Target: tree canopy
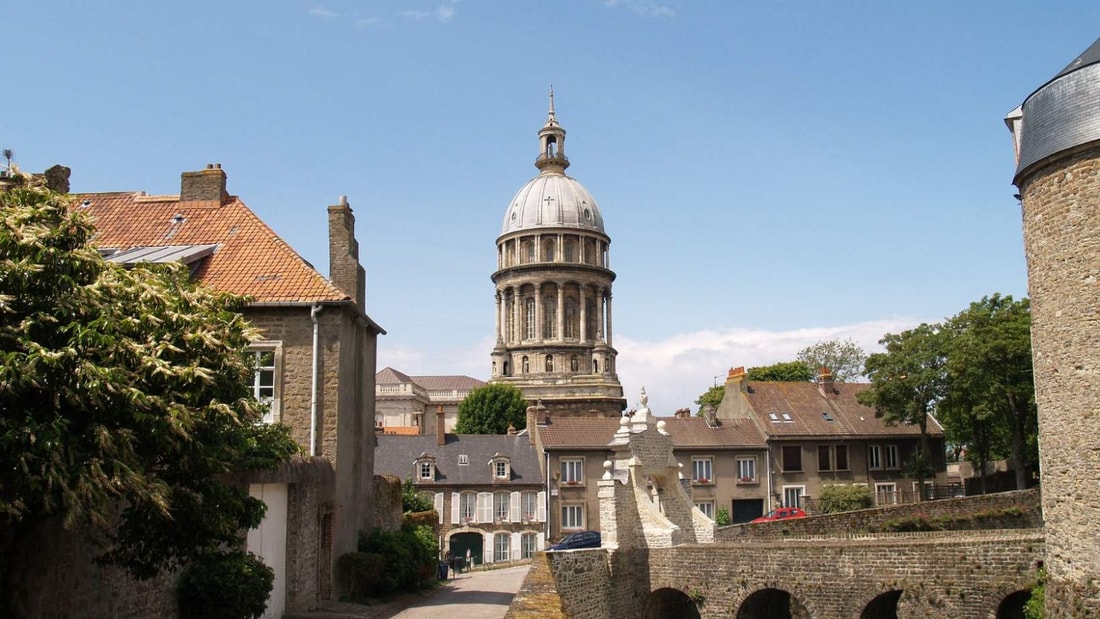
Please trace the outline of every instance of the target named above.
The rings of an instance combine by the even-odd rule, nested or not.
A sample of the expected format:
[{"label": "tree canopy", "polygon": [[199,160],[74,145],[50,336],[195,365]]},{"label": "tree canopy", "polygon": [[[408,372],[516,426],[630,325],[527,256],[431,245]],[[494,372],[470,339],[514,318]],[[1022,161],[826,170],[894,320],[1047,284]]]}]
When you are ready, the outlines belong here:
[{"label": "tree canopy", "polygon": [[915,461],[909,463],[913,476],[921,483],[931,472],[931,457],[927,430],[929,415],[944,392],[944,368],[946,361],[946,334],[939,325],[922,324],[915,328],[898,334],[887,334],[878,342],[886,348],[884,352],[872,354],[867,359],[864,372],[871,382],[871,388],[860,392],[857,396],[860,402],[874,408],[877,416],[889,423],[904,423],[916,425],[920,430],[920,441]]},{"label": "tree canopy", "polygon": [[188,271],[178,265],[149,265],[127,269],[108,263],[88,244],[94,230],[85,216],[69,211],[67,198],[24,176],[14,175],[14,182],[0,189],[0,538],[4,557],[19,542],[20,532],[48,518],[59,518],[69,530],[90,524],[112,543],[105,558],[141,578],[242,543],[244,531],[259,524],[265,506],[225,478],[229,472],[274,467],[298,451],[284,426],[259,425],[263,412],[248,387],[252,372],[243,350],[257,334],[240,313],[246,299],[202,288],[188,281]]},{"label": "tree canopy", "polygon": [[797,355],[797,359],[808,367],[813,377],[821,367],[829,369],[835,381],[840,382],[847,382],[862,375],[864,366],[867,356],[863,349],[856,344],[850,339],[845,340],[834,339],[821,341],[802,349]]},{"label": "tree canopy", "polygon": [[810,367],[801,361],[791,361],[787,362],[780,362],[766,366],[753,367],[748,369],[746,375],[746,380],[755,381],[778,382],[806,382],[814,379],[814,374]]},{"label": "tree canopy", "polygon": [[470,391],[458,406],[458,420],[455,427],[456,433],[469,434],[505,434],[510,426],[520,430],[526,427],[526,414],[527,404],[521,391],[512,385],[501,383],[491,383]]},{"label": "tree canopy", "polygon": [[696,414],[701,415],[704,410],[709,406],[717,409],[724,397],[725,389],[725,385],[717,385],[710,388],[702,394],[693,402],[700,407]]}]

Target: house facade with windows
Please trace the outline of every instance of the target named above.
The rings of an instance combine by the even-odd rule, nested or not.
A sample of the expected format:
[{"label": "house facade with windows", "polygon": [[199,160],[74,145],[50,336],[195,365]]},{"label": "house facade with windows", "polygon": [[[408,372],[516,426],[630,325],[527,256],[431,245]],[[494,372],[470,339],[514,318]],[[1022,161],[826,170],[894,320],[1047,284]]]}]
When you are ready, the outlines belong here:
[{"label": "house facade with windows", "polygon": [[416,435],[378,434],[375,458],[375,474],[396,476],[404,480],[412,480],[418,494],[431,501],[438,515],[442,552],[450,551],[455,557],[470,557],[476,565],[528,559],[545,547],[546,501],[545,485],[534,449],[525,434],[497,435],[446,434],[440,424],[434,435]]},{"label": "house facade with windows", "polygon": [[[304,517],[302,527],[287,526],[299,508],[315,499],[309,489],[290,478],[254,484],[249,490],[268,504],[268,514],[261,528],[264,539],[290,540],[285,547],[294,547],[296,535],[305,546],[326,540],[319,554],[321,567],[307,565],[302,553],[263,558],[276,569],[276,587],[294,581],[287,598],[288,608],[311,608],[331,590],[331,562],[343,553],[356,551],[359,533],[372,527],[373,499],[370,481],[374,450],[373,427],[377,336],[385,332],[365,313],[365,272],[358,259],[354,214],[345,197],[327,209],[330,266],[327,278],[300,256],[238,197],[227,193],[227,176],[218,163],[201,170],[182,173],[178,195],[148,195],[144,192],[73,193],[72,209],[90,215],[95,227],[94,246],[110,261],[125,265],[140,262],[179,262],[188,267],[194,280],[213,289],[248,296],[251,300],[242,313],[260,331],[249,352],[254,361],[253,394],[269,407],[265,421],[285,423],[306,454],[325,458],[334,470],[333,498],[321,502],[321,512]],[[319,581],[316,586],[302,584],[301,577]],[[263,529],[270,526],[282,527],[278,533]],[[313,600],[293,598],[302,592]],[[271,603],[279,608],[277,591]]]},{"label": "house facade with windows", "polygon": [[[815,382],[780,382],[746,381],[744,368],[731,369],[726,382],[723,399],[716,412],[718,421],[745,420],[754,423],[767,438],[767,492],[771,509],[779,506],[812,508],[812,501],[826,484],[858,484],[867,486],[872,492],[878,505],[913,502],[922,496],[910,466],[919,450],[920,431],[917,426],[908,424],[889,425],[875,414],[874,409],[858,403],[857,395],[871,386],[866,384],[834,382],[829,374],[821,373]],[[931,487],[947,483],[943,428],[930,416],[928,427],[932,474],[925,479],[924,498],[931,498]]]},{"label": "house facade with windows", "polygon": [[395,434],[421,434],[434,435],[439,412],[443,413],[445,432],[452,432],[457,422],[458,406],[472,390],[485,385],[484,381],[464,375],[424,376],[410,376],[388,366],[377,373],[375,382],[376,398],[375,432]]},{"label": "house facade with windows", "polygon": [[[683,416],[661,418],[673,444],[673,453],[679,466],[681,479],[696,508],[713,520],[721,509],[727,509],[734,522],[745,522],[763,514],[766,497],[767,448],[764,437],[751,421],[728,421],[717,425],[701,417]],[[609,445],[620,426],[620,418],[588,418],[543,416],[534,418],[527,426],[535,431],[534,440],[542,457],[541,461],[548,472],[550,539],[555,540],[575,531],[600,530],[600,517],[596,483],[604,474],[603,462],[612,458],[613,453]]]}]

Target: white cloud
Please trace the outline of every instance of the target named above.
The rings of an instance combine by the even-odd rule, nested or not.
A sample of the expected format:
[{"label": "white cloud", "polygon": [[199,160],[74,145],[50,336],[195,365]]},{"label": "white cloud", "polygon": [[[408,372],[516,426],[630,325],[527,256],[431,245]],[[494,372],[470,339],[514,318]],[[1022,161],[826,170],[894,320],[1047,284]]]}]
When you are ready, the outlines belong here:
[{"label": "white cloud", "polygon": [[[613,343],[618,352],[618,372],[629,408],[635,408],[643,385],[649,396],[650,408],[658,415],[667,416],[684,407],[695,408],[694,400],[715,383],[722,384],[730,367],[753,367],[794,360],[798,351],[821,340],[850,339],[869,353],[882,350],[877,343],[885,333],[896,333],[919,324],[919,320],[908,318],[891,318],[841,326],[804,328],[786,331],[771,331],[737,328],[707,330],[677,334],[661,340],[652,341],[633,339],[629,335],[617,334]],[[493,337],[486,337],[467,347],[449,350],[424,350],[387,346],[384,335],[379,342],[378,369],[388,366],[410,375],[468,375],[487,381],[490,370],[490,352],[494,344]]]},{"label": "white cloud", "polygon": [[445,4],[438,7],[436,11],[437,17],[439,20],[445,22],[450,20],[454,15],[455,11],[454,6]]},{"label": "white cloud", "polygon": [[676,11],[666,4],[653,0],[604,0],[604,5],[609,8],[615,8],[619,6],[625,7],[637,14],[646,17],[672,17],[676,15]]},{"label": "white cloud", "polygon": [[422,20],[430,16],[431,12],[426,11],[409,10],[400,12],[399,15],[406,18],[414,20]]},{"label": "white cloud", "polygon": [[322,6],[318,5],[313,8],[309,9],[308,13],[314,16],[326,18],[334,18],[339,16],[339,14],[328,9]]}]

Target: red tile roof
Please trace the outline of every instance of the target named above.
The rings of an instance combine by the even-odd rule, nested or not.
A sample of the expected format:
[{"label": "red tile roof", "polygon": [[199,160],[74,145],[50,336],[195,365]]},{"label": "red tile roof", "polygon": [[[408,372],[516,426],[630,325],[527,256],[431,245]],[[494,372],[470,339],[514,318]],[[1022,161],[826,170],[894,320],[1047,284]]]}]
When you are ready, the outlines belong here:
[{"label": "red tile roof", "polygon": [[261,220],[238,197],[229,197],[224,204],[214,201],[182,201],[176,196],[146,196],[140,193],[106,193],[74,194],[74,208],[91,216],[96,227],[93,243],[101,249],[127,250],[139,247],[178,245],[217,244],[214,254],[203,260],[194,274],[198,280],[215,289],[253,297],[255,302],[264,303],[330,302],[347,300],[350,296],[320,274]]},{"label": "red tile roof", "polygon": [[[765,445],[764,437],[750,420],[722,420],[720,426],[710,427],[704,419],[698,417],[684,418],[662,418],[666,423],[666,430],[672,438],[674,448],[713,447],[751,447],[764,449]],[[537,427],[545,449],[574,449],[605,448],[619,427],[619,418],[593,418],[559,417],[548,419],[546,425]]]},{"label": "red tile roof", "polygon": [[[845,437],[919,435],[918,426],[905,424],[887,425],[883,419],[876,417],[874,409],[861,404],[855,399],[858,393],[869,388],[870,384],[854,383],[834,383],[835,397],[825,398],[813,382],[772,382],[754,381],[747,383],[748,393],[744,394],[755,412],[765,432],[772,436],[783,437],[806,436],[841,436]],[[943,428],[931,417],[928,424],[928,433],[934,436],[943,435]]]}]

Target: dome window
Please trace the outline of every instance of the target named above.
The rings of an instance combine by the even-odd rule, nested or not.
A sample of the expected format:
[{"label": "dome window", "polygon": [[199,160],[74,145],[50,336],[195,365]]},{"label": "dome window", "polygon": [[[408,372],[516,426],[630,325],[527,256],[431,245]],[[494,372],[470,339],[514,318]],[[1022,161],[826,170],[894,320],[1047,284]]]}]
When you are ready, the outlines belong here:
[{"label": "dome window", "polygon": [[590,209],[586,208],[584,210],[584,218],[587,220],[591,220],[591,213]]}]

